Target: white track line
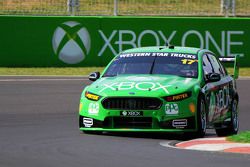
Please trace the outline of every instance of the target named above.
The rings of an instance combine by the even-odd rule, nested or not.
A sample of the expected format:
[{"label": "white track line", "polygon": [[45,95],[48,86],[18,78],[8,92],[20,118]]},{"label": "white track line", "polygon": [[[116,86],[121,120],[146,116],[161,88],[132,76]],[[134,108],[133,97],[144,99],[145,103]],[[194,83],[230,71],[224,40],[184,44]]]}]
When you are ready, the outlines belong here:
[{"label": "white track line", "polygon": [[[244,143],[229,143],[211,144],[207,143],[203,144],[195,144],[190,146],[184,147],[186,148],[178,147],[171,145],[171,142],[167,141],[163,141],[159,143],[162,146],[177,149],[188,150],[205,151],[223,151],[227,149],[241,147],[250,147],[250,144]],[[222,137],[220,138],[207,138],[191,140],[191,141],[214,140],[223,140],[224,138]],[[184,143],[189,141],[184,141],[186,142],[179,142],[178,144]]]},{"label": "white track line", "polygon": [[171,146],[171,141],[161,141],[159,144],[164,147],[167,147],[175,149],[182,149],[183,151],[183,148],[176,147],[172,145]]},{"label": "white track line", "polygon": [[[223,137],[207,137],[205,138],[201,138],[190,140],[191,141],[203,141],[216,140],[216,141],[220,140],[224,140],[227,138]],[[190,142],[188,141],[182,141],[184,142],[179,142],[178,144]]]},{"label": "white track line", "polygon": [[[0,77],[11,77],[7,79],[0,79],[0,82],[29,82],[46,81],[71,81],[69,80],[75,81],[79,81],[81,80],[86,81],[88,80],[88,76],[58,76],[54,76],[38,75],[0,75]],[[49,77],[47,78],[21,78],[9,79],[15,77]],[[240,77],[239,80],[250,80],[250,77]],[[52,78],[54,77],[59,77],[57,78]]]},{"label": "white track line", "polygon": [[[74,77],[78,78],[78,77],[82,78],[86,78],[89,76],[85,75],[0,75],[0,77],[66,77],[66,78],[70,77]],[[238,80],[250,80],[250,76],[246,76],[244,77],[239,77]]]},{"label": "white track line", "polygon": [[75,78],[40,78],[38,79],[0,79],[0,82],[30,82],[45,81],[84,81],[88,80],[87,78],[83,78],[79,79]]},{"label": "white track line", "polygon": [[0,75],[0,77],[81,77],[85,78],[89,76],[87,75]]}]

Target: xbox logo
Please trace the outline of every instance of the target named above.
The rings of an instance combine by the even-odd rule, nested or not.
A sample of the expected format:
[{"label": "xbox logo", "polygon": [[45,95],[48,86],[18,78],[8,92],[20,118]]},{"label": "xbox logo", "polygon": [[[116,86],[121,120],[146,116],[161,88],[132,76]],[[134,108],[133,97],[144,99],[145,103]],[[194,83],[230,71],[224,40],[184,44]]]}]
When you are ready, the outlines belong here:
[{"label": "xbox logo", "polygon": [[63,22],[59,27],[57,27],[54,33],[52,41],[53,49],[56,55],[59,59],[65,63],[70,64],[75,64],[79,63],[84,60],[86,55],[89,54],[91,45],[91,41],[90,36],[88,30],[79,23],[74,21]]},{"label": "xbox logo", "polygon": [[123,116],[127,116],[128,115],[127,111],[123,111],[122,114]]}]

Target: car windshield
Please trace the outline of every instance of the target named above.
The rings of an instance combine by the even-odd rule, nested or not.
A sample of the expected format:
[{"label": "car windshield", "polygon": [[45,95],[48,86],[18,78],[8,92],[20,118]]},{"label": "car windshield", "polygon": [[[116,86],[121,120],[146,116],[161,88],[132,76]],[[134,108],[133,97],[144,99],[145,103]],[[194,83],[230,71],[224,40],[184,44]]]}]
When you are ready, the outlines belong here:
[{"label": "car windshield", "polygon": [[156,74],[175,75],[183,77],[192,78],[197,78],[198,61],[197,56],[193,54],[175,53],[158,53],[155,52],[151,53],[125,53],[121,54],[115,58],[108,68],[103,76],[106,77],[111,77],[116,76],[122,74]]}]

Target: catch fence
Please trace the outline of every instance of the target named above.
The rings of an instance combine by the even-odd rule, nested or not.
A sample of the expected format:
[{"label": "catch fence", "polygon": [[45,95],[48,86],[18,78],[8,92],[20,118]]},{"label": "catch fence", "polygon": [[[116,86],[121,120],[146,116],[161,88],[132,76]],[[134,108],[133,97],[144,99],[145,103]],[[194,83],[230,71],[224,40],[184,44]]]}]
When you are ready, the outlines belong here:
[{"label": "catch fence", "polygon": [[0,15],[88,15],[125,15],[146,16],[150,15],[157,16],[250,16],[250,0],[0,0]]}]

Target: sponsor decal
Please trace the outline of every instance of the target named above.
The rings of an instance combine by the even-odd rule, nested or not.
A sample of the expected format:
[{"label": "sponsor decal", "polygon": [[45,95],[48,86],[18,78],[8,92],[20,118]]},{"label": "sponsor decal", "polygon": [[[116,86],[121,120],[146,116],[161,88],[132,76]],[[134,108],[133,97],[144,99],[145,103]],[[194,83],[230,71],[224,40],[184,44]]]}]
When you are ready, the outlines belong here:
[{"label": "sponsor decal", "polygon": [[177,115],[179,113],[179,109],[178,104],[166,104],[165,107],[165,113],[168,115]]},{"label": "sponsor decal", "polygon": [[214,119],[213,118],[216,108],[216,98],[214,92],[211,92],[209,103],[209,111],[208,118],[210,122]]},{"label": "sponsor decal", "polygon": [[187,93],[176,94],[178,95],[169,96],[165,97],[166,101],[170,102],[179,101],[186,99],[192,96],[190,95],[193,93],[189,92],[185,92]]},{"label": "sponsor decal", "polygon": [[123,116],[127,116],[128,114],[128,112],[126,111],[122,111],[121,115]]},{"label": "sponsor decal", "polygon": [[[114,56],[123,51],[125,47],[134,48],[141,47],[145,46],[145,41],[146,37],[151,39],[151,43],[150,46],[163,46],[166,42],[171,43],[171,41],[175,41],[175,45],[182,46],[191,46],[190,42],[192,38],[197,40],[196,47],[207,49],[212,49],[219,55],[223,56],[232,55],[232,56],[239,55],[243,57],[245,53],[235,52],[241,50],[240,48],[244,45],[244,40],[235,40],[240,39],[245,35],[245,31],[238,30],[228,31],[223,30],[218,32],[211,31],[207,30],[202,31],[192,30],[183,31],[175,30],[170,31],[156,30],[146,29],[139,32],[131,29],[124,29],[120,30],[118,29],[114,29],[111,31],[106,32],[103,30],[98,30],[100,36],[104,44],[102,46],[98,53],[98,56],[103,56],[107,51],[111,51]],[[177,38],[180,37],[180,39]]]},{"label": "sponsor decal", "polygon": [[68,21],[63,23],[58,27],[56,29],[53,36],[52,43],[54,52],[59,59],[63,62],[67,64],[76,64],[82,62],[89,53],[90,52],[91,44],[91,39],[88,30],[79,23],[74,21]]},{"label": "sponsor decal", "polygon": [[189,60],[188,59],[197,59],[197,56],[192,54],[177,53],[173,53],[159,52],[152,52],[154,53],[148,52],[150,53],[126,53],[119,55],[120,58],[124,58],[139,57],[150,57],[148,56],[157,57],[155,56],[160,57],[172,57],[183,58],[187,58],[182,60],[183,64],[187,64],[187,62],[190,63],[190,61],[191,61],[191,64],[196,61],[194,60],[193,61]]},{"label": "sponsor decal", "polygon": [[140,83],[132,82],[118,82],[120,83],[114,82],[116,83],[107,84],[103,84],[104,88],[103,88],[98,92],[103,92],[105,90],[110,90],[114,91],[119,90],[128,90],[135,89],[143,91],[157,91],[162,90],[169,94],[169,92],[167,88],[171,86],[172,85],[162,85],[161,83],[157,82],[138,82]]},{"label": "sponsor decal", "polygon": [[173,97],[173,101],[175,101],[187,98],[188,96],[188,94],[186,93],[182,94],[174,96]]},{"label": "sponsor decal", "polygon": [[99,104],[97,103],[89,103],[88,112],[90,115],[97,115],[99,112]]},{"label": "sponsor decal", "polygon": [[197,63],[198,61],[199,60],[195,60],[185,59],[180,60],[182,61],[182,64],[192,65],[193,63]]},{"label": "sponsor decal", "polygon": [[[97,29],[94,33],[98,33],[101,40],[100,42],[101,46],[96,46],[91,46],[91,35],[85,26],[78,22],[74,21],[67,21],[58,26],[54,32],[52,41],[53,47],[54,52],[59,59],[65,63],[70,64],[76,64],[82,62],[90,52],[91,47],[100,48],[97,55],[100,57],[108,54],[106,53],[111,51],[114,57],[119,53],[128,48],[136,48],[150,45],[151,46],[164,46],[167,40],[169,44],[170,43],[177,40],[179,41],[174,43],[179,46],[190,46],[190,39],[197,39],[198,41],[196,47],[207,49],[214,49],[217,54],[223,56],[230,55],[234,56],[237,55],[244,56],[244,53],[237,53],[233,52],[244,45],[244,41],[234,39],[241,39],[245,34],[245,32],[237,30],[233,31],[220,31],[219,34],[214,34],[208,30],[205,31],[189,30],[183,32],[178,30],[167,31],[159,30],[150,30],[146,29],[138,32],[132,29],[111,29],[111,31],[105,31],[101,29]],[[197,59],[192,55],[177,53],[171,53],[173,57],[182,57],[188,59]],[[158,56],[171,56],[171,55],[163,53],[154,53]],[[149,56],[151,53],[141,53],[136,56]],[[151,40],[151,44],[145,44],[149,37]],[[128,54],[124,57],[131,57]],[[98,44],[93,43],[93,45],[97,45]]]},{"label": "sponsor decal", "polygon": [[176,120],[173,120],[172,122],[172,126],[176,128],[183,128],[187,126],[187,119],[180,119]]},{"label": "sponsor decal", "polygon": [[143,111],[121,111],[120,114],[121,116],[128,117],[134,117],[143,116]]},{"label": "sponsor decal", "polygon": [[93,125],[93,119],[91,118],[83,118],[83,123],[85,127],[92,127]]},{"label": "sponsor decal", "polygon": [[211,92],[210,99],[209,116],[208,114],[209,121],[211,121],[217,119],[222,114],[228,111],[228,107],[230,98],[229,91],[229,86],[224,86],[223,88],[216,92]]},{"label": "sponsor decal", "polygon": [[125,78],[129,81],[159,81],[166,80],[169,78],[165,78],[153,76],[148,77],[150,76],[145,77],[139,76],[134,75],[136,76],[130,76]]}]

